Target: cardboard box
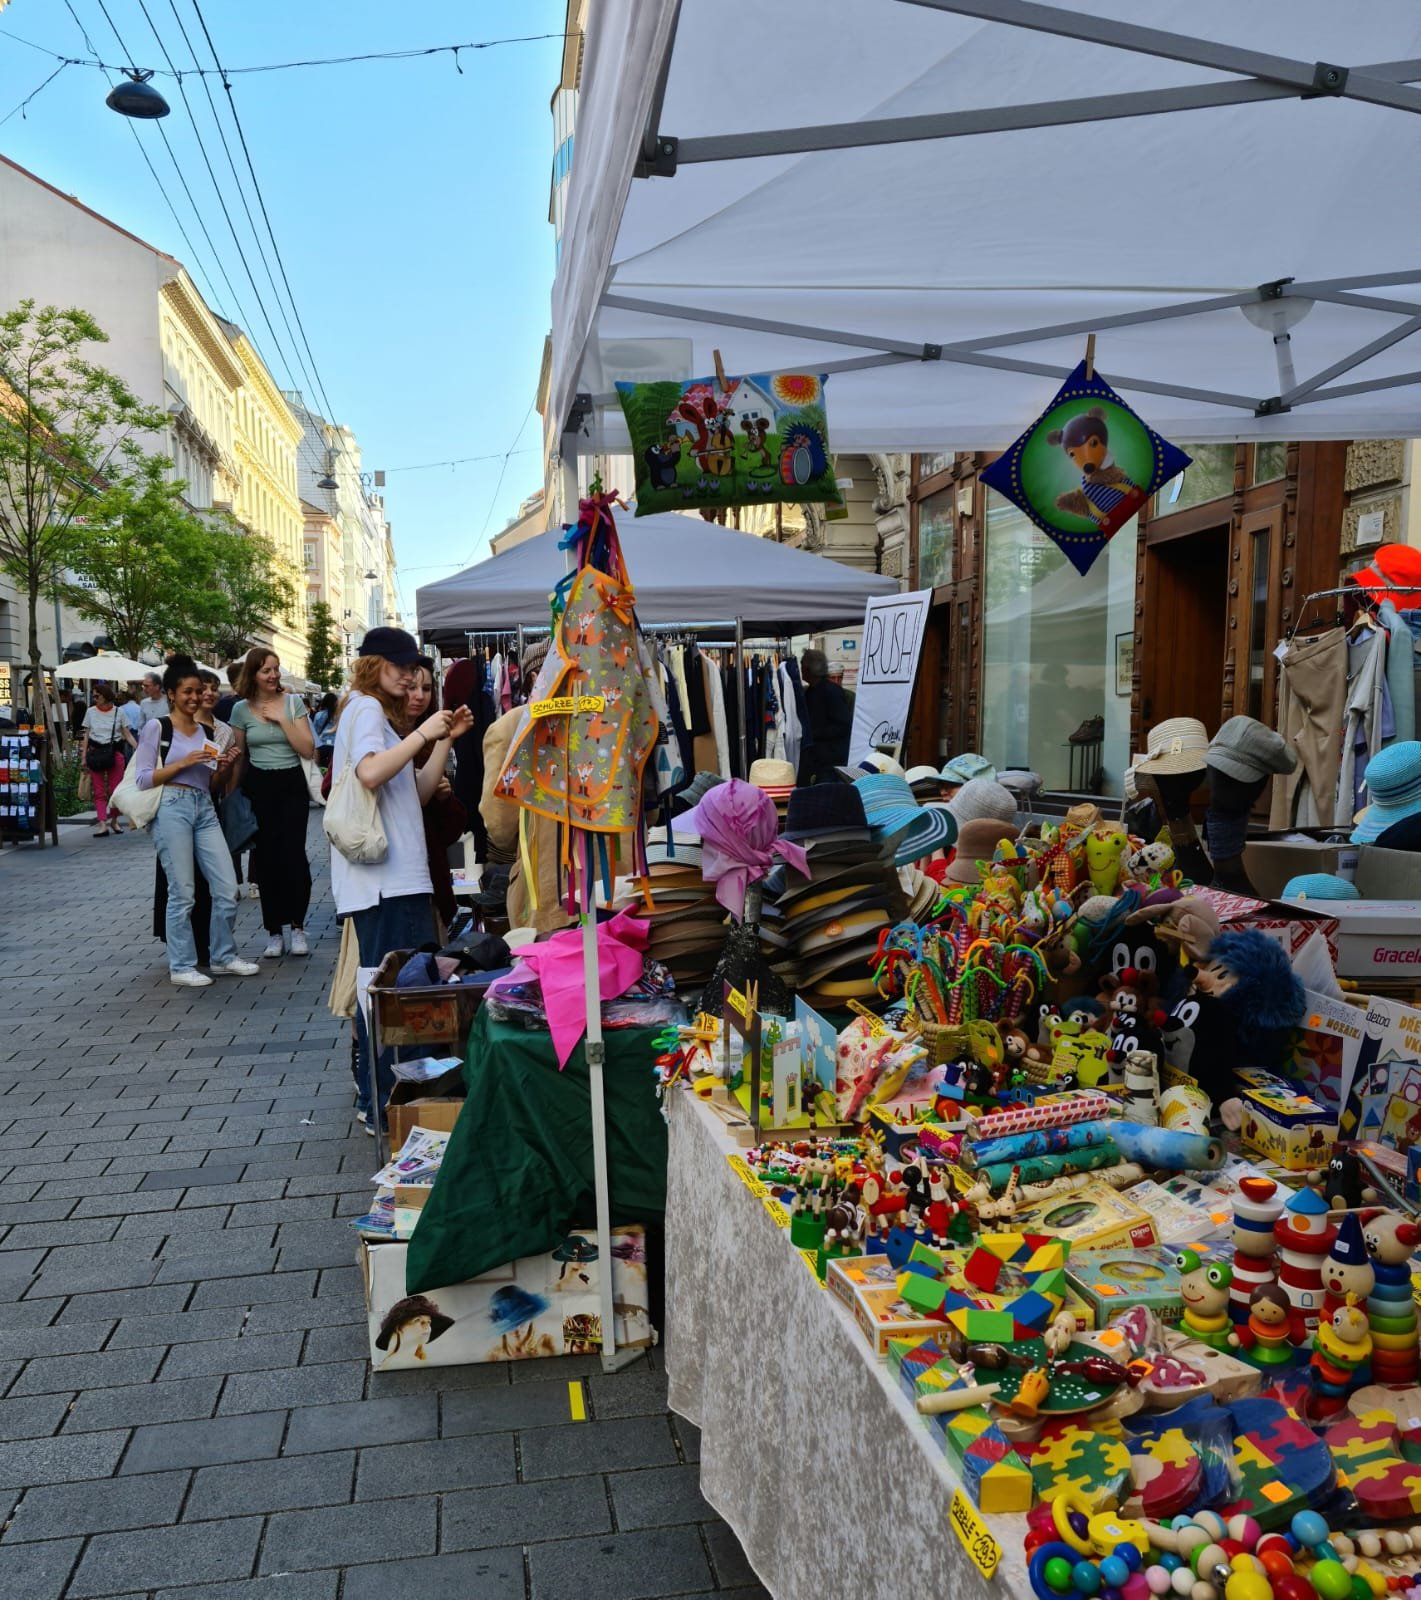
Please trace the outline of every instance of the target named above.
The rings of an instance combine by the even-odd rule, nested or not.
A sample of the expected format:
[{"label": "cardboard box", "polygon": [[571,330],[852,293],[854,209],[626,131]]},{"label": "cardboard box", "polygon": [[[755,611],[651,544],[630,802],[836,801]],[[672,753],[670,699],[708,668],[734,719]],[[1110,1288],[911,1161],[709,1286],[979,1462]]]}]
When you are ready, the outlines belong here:
[{"label": "cardboard box", "polygon": [[1243,1114],[1240,1135],[1246,1146],[1292,1173],[1325,1166],[1338,1132],[1336,1114],[1286,1081],[1255,1069],[1244,1069],[1237,1074],[1241,1082],[1251,1085],[1242,1092]]},{"label": "cardboard box", "polygon": [[[557,1252],[508,1264],[473,1280],[425,1292],[442,1319],[421,1346],[415,1342],[422,1330],[407,1324],[404,1339],[391,1335],[382,1347],[378,1340],[393,1309],[406,1299],[405,1277],[407,1244],[361,1242],[359,1259],[364,1281],[372,1368],[377,1371],[409,1370],[601,1351],[602,1341],[599,1293],[601,1262],[558,1259],[560,1255],[596,1252],[595,1230],[575,1230]],[[643,1231],[639,1226],[614,1229],[613,1285],[617,1346],[643,1348],[652,1344]]]},{"label": "cardboard box", "polygon": [[1291,960],[1297,957],[1315,933],[1322,934],[1332,961],[1336,964],[1338,924],[1334,914],[1337,906],[1347,902],[1326,902],[1326,910],[1319,909],[1320,903],[1307,902],[1267,901],[1211,889],[1195,889],[1191,893],[1206,900],[1214,907],[1224,931],[1256,930],[1265,933],[1284,949]]},{"label": "cardboard box", "polygon": [[1421,901],[1421,853],[1384,849],[1372,844],[1360,845],[1354,884],[1363,899]]},{"label": "cardboard box", "polygon": [[1071,1242],[1072,1253],[1105,1249],[1123,1245],[1147,1246],[1159,1243],[1152,1217],[1123,1194],[1095,1179],[1080,1188],[1054,1197],[1015,1215],[1012,1221],[1013,1230],[1024,1233],[1043,1233]]},{"label": "cardboard box", "polygon": [[1391,978],[1421,970],[1421,898],[1406,900],[1376,899],[1329,903],[1329,914],[1338,923],[1336,971],[1339,977],[1365,979],[1375,976]]},{"label": "cardboard box", "polygon": [[1318,830],[1316,835],[1305,838],[1252,838],[1246,843],[1243,854],[1244,870],[1260,897],[1266,900],[1278,899],[1289,880],[1295,876],[1317,873],[1333,874],[1351,880],[1358,867],[1358,847],[1345,839],[1329,838],[1328,831]]},{"label": "cardboard box", "polygon": [[[1180,1275],[1174,1264],[1177,1246],[1171,1243],[1141,1249],[1096,1251],[1072,1260],[1066,1271],[1074,1293],[1095,1313],[1097,1327],[1104,1328],[1134,1305],[1142,1305],[1154,1311],[1165,1324],[1176,1325],[1181,1320]],[[1203,1261],[1232,1259],[1232,1246],[1202,1243],[1194,1245]]]},{"label": "cardboard box", "polygon": [[464,1099],[431,1098],[396,1104],[392,1101],[387,1107],[387,1119],[389,1130],[389,1149],[397,1152],[403,1145],[412,1127],[419,1126],[438,1132],[452,1132],[459,1114],[465,1103]]}]

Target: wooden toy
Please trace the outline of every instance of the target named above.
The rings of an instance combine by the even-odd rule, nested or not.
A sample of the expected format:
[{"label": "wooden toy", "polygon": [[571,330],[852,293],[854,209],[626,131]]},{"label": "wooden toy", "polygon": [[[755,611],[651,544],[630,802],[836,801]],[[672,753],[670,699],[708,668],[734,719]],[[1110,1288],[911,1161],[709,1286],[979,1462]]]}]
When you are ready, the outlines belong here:
[{"label": "wooden toy", "polygon": [[1334,1234],[1326,1204],[1312,1189],[1304,1188],[1294,1193],[1287,1202],[1274,1230],[1279,1246],[1279,1282],[1287,1294],[1301,1325],[1298,1331],[1310,1338],[1317,1328],[1323,1299],[1322,1262],[1330,1250]]},{"label": "wooden toy", "polygon": [[1195,1250],[1185,1248],[1176,1255],[1175,1264],[1180,1274],[1180,1292],[1183,1308],[1179,1330],[1199,1342],[1224,1350],[1229,1343],[1230,1321],[1228,1316],[1229,1290],[1232,1280],[1232,1268],[1221,1262],[1206,1264]]},{"label": "wooden toy", "polygon": [[1035,1492],[1033,1473],[999,1428],[991,1425],[975,1437],[962,1451],[961,1462],[964,1485],[983,1513],[1023,1513],[1030,1510]]},{"label": "wooden toy", "polygon": [[1334,1311],[1329,1319],[1322,1321],[1314,1338],[1309,1373],[1313,1394],[1312,1416],[1317,1417],[1329,1416],[1341,1410],[1349,1389],[1355,1383],[1358,1370],[1371,1358],[1372,1340],[1365,1312],[1353,1295],[1348,1295],[1345,1303]]},{"label": "wooden toy", "polygon": [[[1421,1358],[1418,1354],[1418,1319],[1411,1286],[1409,1258],[1421,1238],[1421,1227],[1392,1212],[1383,1212],[1367,1221],[1363,1229],[1364,1242],[1374,1267],[1375,1282],[1366,1304],[1373,1338],[1373,1376],[1376,1381],[1397,1384],[1414,1383],[1421,1369]],[[1378,1346],[1378,1338],[1384,1338],[1387,1342]]]},{"label": "wooden toy", "polygon": [[1334,1422],[1326,1434],[1327,1447],[1346,1476],[1362,1516],[1370,1520],[1389,1520],[1421,1513],[1421,1466],[1414,1458],[1418,1447],[1414,1430],[1402,1431],[1392,1403],[1359,1415],[1351,1415]]},{"label": "wooden toy", "polygon": [[1247,1322],[1235,1326],[1229,1337],[1230,1346],[1243,1350],[1253,1361],[1266,1366],[1286,1364],[1291,1358],[1294,1311],[1285,1291],[1277,1283],[1268,1282],[1258,1286],[1251,1295]]},{"label": "wooden toy", "polygon": [[1232,1202],[1233,1281],[1230,1292],[1230,1317],[1241,1324],[1249,1319],[1254,1294],[1262,1285],[1276,1282],[1278,1243],[1273,1230],[1284,1208],[1284,1197],[1277,1183],[1265,1177],[1242,1178]]},{"label": "wooden toy", "polygon": [[1117,1424],[1103,1430],[1064,1422],[1048,1422],[1035,1442],[1018,1445],[1018,1451],[1030,1468],[1038,1497],[1048,1504],[1064,1494],[1093,1513],[1115,1509],[1129,1493],[1131,1482],[1131,1452]]},{"label": "wooden toy", "polygon": [[1321,1269],[1324,1296],[1320,1320],[1326,1324],[1339,1308],[1350,1301],[1365,1302],[1372,1293],[1376,1282],[1375,1272],[1364,1241],[1360,1219],[1356,1213],[1348,1212],[1343,1217]]},{"label": "wooden toy", "polygon": [[1250,1514],[1267,1530],[1285,1525],[1295,1514],[1329,1494],[1336,1481],[1336,1467],[1327,1445],[1277,1401],[1260,1397],[1237,1401],[1229,1406],[1234,1428],[1234,1466],[1239,1482],[1237,1497],[1217,1509],[1222,1517]]},{"label": "wooden toy", "polygon": [[[1111,1399],[1120,1386],[1120,1381],[1088,1376],[1085,1371],[1059,1371],[1059,1364],[1053,1364],[1043,1341],[1039,1338],[1013,1341],[1009,1347],[1013,1356],[1026,1356],[1032,1364],[1028,1368],[1010,1367],[1001,1373],[997,1405],[1010,1407],[1024,1386],[1027,1390],[1027,1417],[1039,1412],[1054,1418],[1092,1410]],[[1088,1357],[1100,1358],[1100,1350],[1078,1341],[1070,1345],[1065,1353],[1067,1363],[1084,1362]],[[1044,1393],[1041,1382],[1034,1375],[1039,1373],[1046,1381]]]}]

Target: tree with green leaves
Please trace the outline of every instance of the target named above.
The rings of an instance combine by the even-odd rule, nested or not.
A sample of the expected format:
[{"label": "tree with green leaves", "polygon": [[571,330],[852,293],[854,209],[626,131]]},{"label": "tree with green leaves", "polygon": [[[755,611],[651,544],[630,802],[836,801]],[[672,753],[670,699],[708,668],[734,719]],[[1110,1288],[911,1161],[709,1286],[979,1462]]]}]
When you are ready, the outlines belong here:
[{"label": "tree with green leaves", "polygon": [[201,620],[207,642],[222,661],[236,659],[256,643],[260,632],[279,620],[289,622],[296,600],[296,583],[270,539],[248,532],[239,522],[224,513],[207,518],[211,605]]},{"label": "tree with green leaves", "polygon": [[71,577],[57,584],[57,596],[86,619],[101,624],[120,652],[134,658],[157,643],[170,643],[184,632],[185,620],[200,616],[211,607],[207,554],[208,529],[184,502],[185,484],[167,478],[172,463],[162,456],[146,456],[136,471],[102,490],[81,520],[80,536],[67,561]]},{"label": "tree with green leaves", "polygon": [[48,723],[38,625],[39,601],[57,580],[86,536],[82,522],[112,481],[137,472],[154,436],[160,436],[168,420],[164,411],[144,404],[121,378],[88,358],[86,348],[107,342],[108,336],[88,312],[77,308],[37,307],[31,298],[0,314],[0,566],[25,594],[34,712]]},{"label": "tree with green leaves", "polygon": [[344,669],[340,640],[334,622],[332,610],[325,601],[317,601],[311,607],[308,619],[308,653],[305,676],[326,690],[334,689],[343,679]]}]

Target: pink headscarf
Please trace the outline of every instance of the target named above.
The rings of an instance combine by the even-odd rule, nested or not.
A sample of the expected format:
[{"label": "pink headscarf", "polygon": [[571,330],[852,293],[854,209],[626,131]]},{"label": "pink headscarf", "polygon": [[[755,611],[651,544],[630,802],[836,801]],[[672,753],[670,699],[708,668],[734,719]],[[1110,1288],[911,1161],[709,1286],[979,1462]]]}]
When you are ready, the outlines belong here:
[{"label": "pink headscarf", "polygon": [[672,822],[673,831],[699,835],[703,843],[702,878],[716,885],[716,898],[734,917],[743,918],[747,886],[766,877],[778,855],[804,876],[808,876],[807,855],[797,843],[777,837],[778,817],[773,803],[765,792],[751,784],[733,778],[709,791],[694,808]]}]

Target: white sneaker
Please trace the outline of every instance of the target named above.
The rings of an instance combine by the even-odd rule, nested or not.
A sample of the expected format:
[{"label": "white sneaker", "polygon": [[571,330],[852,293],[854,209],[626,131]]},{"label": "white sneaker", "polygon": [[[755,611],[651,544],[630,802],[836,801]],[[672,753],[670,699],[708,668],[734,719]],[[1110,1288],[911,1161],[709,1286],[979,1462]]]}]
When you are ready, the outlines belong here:
[{"label": "white sneaker", "polygon": [[272,959],[279,958],[285,953],[285,949],[282,934],[275,934],[270,937],[262,953],[263,958]]},{"label": "white sneaker", "polygon": [[249,881],[242,887],[242,893],[244,897],[250,900],[258,900],[260,897],[260,890],[257,884]]},{"label": "white sneaker", "polygon": [[223,974],[235,976],[248,976],[257,974],[260,969],[258,963],[238,957],[234,958],[225,964],[210,964],[210,971],[215,974]]},{"label": "white sneaker", "polygon": [[213,982],[212,978],[194,969],[189,969],[180,971],[170,971],[169,979],[172,984],[180,986],[199,987],[208,986]]},{"label": "white sneaker", "polygon": [[309,947],[306,935],[303,930],[293,928],[289,935],[289,952],[292,956],[305,957],[309,955]]}]

